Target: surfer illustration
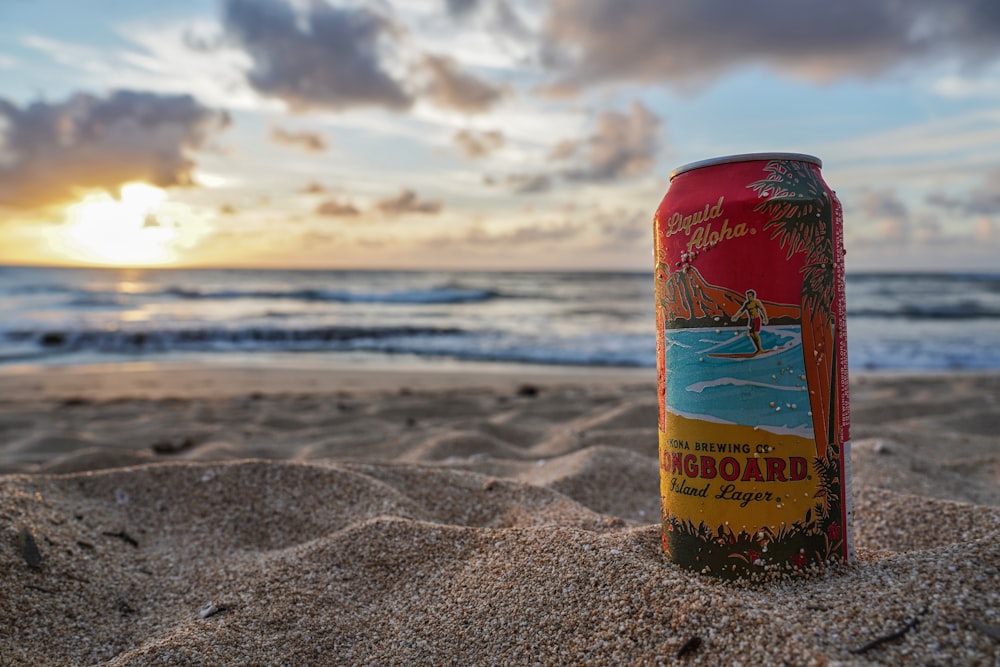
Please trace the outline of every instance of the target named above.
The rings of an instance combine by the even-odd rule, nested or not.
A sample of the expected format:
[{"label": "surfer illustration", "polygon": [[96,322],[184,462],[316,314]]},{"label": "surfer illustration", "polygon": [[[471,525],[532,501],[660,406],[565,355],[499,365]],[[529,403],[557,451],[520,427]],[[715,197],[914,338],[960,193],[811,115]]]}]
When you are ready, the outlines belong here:
[{"label": "surfer illustration", "polygon": [[756,291],[752,289],[746,290],[746,299],[737,312],[732,316],[731,321],[735,322],[739,320],[741,316],[745,314],[748,320],[747,327],[747,332],[755,348],[757,355],[763,351],[760,335],[761,326],[767,324],[768,320],[766,311],[763,305],[756,297]]}]

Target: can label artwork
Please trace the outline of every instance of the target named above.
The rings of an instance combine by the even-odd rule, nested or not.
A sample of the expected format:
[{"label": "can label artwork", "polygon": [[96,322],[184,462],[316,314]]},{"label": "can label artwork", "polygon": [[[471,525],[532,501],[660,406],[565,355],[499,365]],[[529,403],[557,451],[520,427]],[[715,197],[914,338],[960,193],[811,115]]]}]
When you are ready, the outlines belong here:
[{"label": "can label artwork", "polygon": [[821,177],[819,159],[796,154],[755,154],[704,161],[674,171],[669,189],[656,212],[654,228],[659,406],[659,449],[664,550],[673,561],[690,569],[724,577],[762,579],[853,559],[849,463],[849,416],[842,224],[840,202]]}]

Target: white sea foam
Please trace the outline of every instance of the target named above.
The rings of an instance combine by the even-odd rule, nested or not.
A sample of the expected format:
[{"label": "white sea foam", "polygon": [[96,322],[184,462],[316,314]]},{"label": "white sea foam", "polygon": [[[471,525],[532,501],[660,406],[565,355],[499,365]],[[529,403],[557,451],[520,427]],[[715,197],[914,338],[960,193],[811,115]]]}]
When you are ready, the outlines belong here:
[{"label": "white sea foam", "polygon": [[[791,435],[809,439],[813,439],[813,430],[811,424],[797,427],[789,427],[763,424],[752,427],[757,430],[777,435]],[[671,406],[666,406],[666,412],[689,419],[703,421],[711,423],[731,425],[741,425],[735,422],[723,419],[713,415],[696,413],[679,410]]]},{"label": "white sea foam", "polygon": [[728,377],[717,378],[717,379],[694,383],[685,387],[686,391],[700,393],[708,388],[723,386],[754,386],[764,388],[784,391],[803,392],[807,389],[803,386],[786,386]]}]

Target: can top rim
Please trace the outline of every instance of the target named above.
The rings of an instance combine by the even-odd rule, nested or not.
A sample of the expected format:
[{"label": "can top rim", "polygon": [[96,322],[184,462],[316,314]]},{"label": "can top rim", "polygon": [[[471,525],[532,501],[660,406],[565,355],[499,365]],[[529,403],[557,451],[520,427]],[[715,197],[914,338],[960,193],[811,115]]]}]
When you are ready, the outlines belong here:
[{"label": "can top rim", "polygon": [[822,162],[820,158],[809,154],[786,152],[764,152],[762,153],[754,153],[738,154],[707,159],[688,163],[676,168],[670,172],[669,179],[673,180],[676,176],[686,172],[705,167],[737,162],[771,160],[803,161],[813,163],[822,168]]}]

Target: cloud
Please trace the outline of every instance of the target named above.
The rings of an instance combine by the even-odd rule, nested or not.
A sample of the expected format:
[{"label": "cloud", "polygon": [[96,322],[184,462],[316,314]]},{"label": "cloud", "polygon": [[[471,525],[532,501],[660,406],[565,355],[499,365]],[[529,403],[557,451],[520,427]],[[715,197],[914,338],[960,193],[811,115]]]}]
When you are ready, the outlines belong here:
[{"label": "cloud", "polygon": [[510,186],[515,194],[533,194],[547,191],[551,189],[552,185],[552,179],[549,175],[540,173],[534,174],[524,173],[526,174],[510,174],[506,176],[505,183]]},{"label": "cloud", "polygon": [[949,211],[958,211],[965,214],[990,216],[1000,214],[1000,168],[987,173],[980,184],[964,195],[950,195],[940,192],[932,192],[926,198],[927,203]]},{"label": "cloud", "polygon": [[649,215],[647,210],[586,204],[582,207],[574,206],[532,217],[530,221],[512,224],[488,224],[478,223],[459,230],[447,230],[426,239],[425,244],[429,247],[438,250],[446,249],[474,253],[488,247],[493,254],[499,251],[517,254],[522,257],[531,257],[531,263],[536,265],[552,259],[561,264],[567,257],[558,253],[554,256],[549,249],[555,245],[564,251],[573,248],[569,256],[596,251],[623,254],[648,252],[649,232]]},{"label": "cloud", "polygon": [[291,131],[275,126],[271,131],[271,139],[277,143],[299,148],[308,152],[322,152],[326,150],[327,146],[325,138],[319,133],[304,131],[299,132]]},{"label": "cloud", "polygon": [[504,0],[497,0],[494,6],[495,10],[495,15],[493,19],[493,25],[500,33],[524,42],[533,42],[537,41],[537,35],[530,29],[513,8],[510,3]]},{"label": "cloud", "polygon": [[327,188],[320,183],[314,180],[312,180],[305,185],[299,192],[303,194],[324,194],[327,192]]},{"label": "cloud", "polygon": [[918,244],[938,244],[950,242],[945,233],[939,219],[935,216],[925,213],[917,216],[914,221],[914,241]]},{"label": "cloud", "polygon": [[413,98],[383,62],[384,49],[397,33],[394,27],[383,15],[365,7],[349,8],[334,7],[320,0],[307,3],[300,12],[287,0],[225,0],[222,24],[227,38],[243,48],[251,58],[252,66],[247,75],[248,82],[259,94],[282,99],[295,111],[314,109],[341,110],[363,106],[374,106],[403,111],[412,105]]},{"label": "cloud", "polygon": [[[407,42],[405,29],[375,8],[363,6],[338,7],[321,0],[224,0],[222,24],[224,41],[245,51],[252,64],[246,74],[248,84],[259,94],[284,101],[293,112],[316,110],[340,111],[361,107],[379,107],[396,111],[409,110],[419,96],[442,108],[470,113],[487,111],[503,97],[506,89],[478,78],[465,71],[449,56],[422,54]],[[187,37],[189,48],[202,51],[213,47],[211,40]],[[466,4],[459,2],[448,10],[461,13]]]},{"label": "cloud", "polygon": [[485,0],[446,0],[445,4],[450,16],[455,19],[464,20],[478,14],[484,20],[482,24],[494,37],[503,36],[522,42],[537,42],[538,35],[529,28],[518,13],[507,0],[494,0],[487,11]]},{"label": "cloud", "polygon": [[343,202],[333,199],[321,202],[315,209],[315,213],[319,215],[333,217],[356,217],[360,214],[360,210],[352,204],[348,202]]},{"label": "cloud", "polygon": [[565,139],[560,141],[553,147],[548,156],[549,161],[558,161],[567,159],[573,156],[579,148],[579,141],[569,139]]},{"label": "cloud", "polygon": [[1000,7],[986,0],[909,0],[902,2],[895,0],[766,0],[734,3],[730,0],[590,0],[552,0],[544,31],[554,51],[548,62],[563,69],[563,83],[589,83],[620,80],[667,81],[693,86],[745,65],[761,65],[804,79],[822,82],[849,76],[872,77],[901,64],[922,62],[931,57],[948,57],[970,67],[996,61],[1000,53]]},{"label": "cloud", "polygon": [[437,214],[442,210],[442,203],[438,201],[421,201],[415,192],[404,188],[399,195],[378,201],[375,206],[381,213],[389,215],[401,215],[410,213]]},{"label": "cloud", "polygon": [[863,218],[870,220],[878,225],[873,227],[876,232],[875,238],[867,237],[872,243],[888,243],[898,245],[907,243],[911,237],[911,223],[909,210],[894,191],[890,189],[864,191],[856,205]]},{"label": "cloud", "polygon": [[1000,214],[1000,169],[991,172],[985,177],[983,183],[971,192],[964,206],[966,212],[971,214],[990,215]]},{"label": "cloud", "polygon": [[423,60],[423,70],[429,79],[423,92],[432,102],[441,107],[469,113],[477,113],[487,111],[503,97],[504,89],[479,79],[461,70],[456,61],[450,57],[442,56],[426,55]]},{"label": "cloud", "polygon": [[563,143],[557,145],[554,151],[564,159],[576,157],[582,162],[581,166],[569,169],[565,176],[571,180],[598,181],[608,181],[647,172],[653,164],[660,145],[660,119],[640,102],[633,102],[627,114],[612,110],[603,112],[598,116],[595,131],[586,140],[575,146]]},{"label": "cloud", "polygon": [[446,0],[445,4],[449,14],[455,17],[461,17],[469,14],[477,10],[480,4],[480,0]]},{"label": "cloud", "polygon": [[486,156],[505,144],[504,134],[498,130],[479,132],[464,129],[457,132],[454,137],[455,141],[467,157],[474,158]]},{"label": "cloud", "polygon": [[[991,267],[998,250],[995,223],[989,213],[975,213],[983,201],[978,196],[987,191],[988,180],[982,188],[955,196],[938,193],[926,197],[924,201],[948,213],[943,213],[909,206],[891,189],[861,191],[845,203],[846,244],[849,264],[857,270],[883,270],[918,266],[977,271],[979,267]],[[956,218],[968,214],[972,220],[960,220]]]},{"label": "cloud", "polygon": [[570,221],[560,220],[558,221],[545,221],[534,224],[497,228],[490,228],[480,225],[471,226],[457,236],[445,236],[429,238],[426,245],[436,248],[451,246],[484,248],[513,248],[542,245],[552,242],[565,243],[577,236],[583,231],[583,227],[578,223]]},{"label": "cloud", "polygon": [[908,214],[908,209],[893,190],[889,189],[869,190],[863,193],[860,203],[860,208],[865,215],[872,218],[906,218]]},{"label": "cloud", "polygon": [[130,181],[141,181],[161,187],[193,185],[193,174],[196,164],[191,154],[205,145],[209,137],[229,124],[228,114],[208,109],[188,95],[162,95],[144,92],[116,91],[104,97],[78,93],[62,103],[36,102],[22,107],[0,98],[0,205],[27,209],[71,201],[82,190],[98,188],[111,191]]},{"label": "cloud", "polygon": [[984,244],[989,244],[996,243],[1000,238],[994,221],[986,217],[979,219],[975,232],[975,236],[976,240]]},{"label": "cloud", "polygon": [[560,163],[547,172],[509,174],[504,177],[485,176],[484,185],[505,184],[516,194],[531,194],[549,190],[556,181],[607,183],[644,174],[652,168],[661,145],[660,131],[661,119],[636,100],[627,111],[605,110],[597,115],[592,132],[580,139],[562,139],[553,146],[547,157],[547,161]]},{"label": "cloud", "polygon": [[959,198],[943,192],[932,192],[926,196],[925,201],[930,205],[947,210],[955,210],[961,208],[963,201]]}]

